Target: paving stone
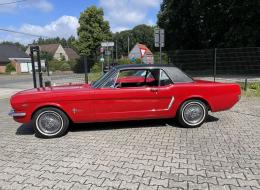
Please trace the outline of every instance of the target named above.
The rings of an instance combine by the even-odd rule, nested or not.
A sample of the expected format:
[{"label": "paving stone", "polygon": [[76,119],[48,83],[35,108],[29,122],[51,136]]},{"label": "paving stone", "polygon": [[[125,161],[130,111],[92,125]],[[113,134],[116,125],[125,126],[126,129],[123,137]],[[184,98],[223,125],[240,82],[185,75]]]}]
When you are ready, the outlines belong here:
[{"label": "paving stone", "polygon": [[157,185],[165,187],[168,187],[169,180],[167,179],[163,179],[151,178],[150,185]]},{"label": "paving stone", "polygon": [[113,180],[107,179],[103,182],[102,186],[115,188],[118,189],[121,183],[121,181],[119,180]]},{"label": "paving stone", "polygon": [[60,189],[69,189],[75,184],[72,182],[68,182],[60,181],[54,186],[54,190],[55,188]]},{"label": "paving stone", "polygon": [[260,115],[260,99],[251,98],[242,100],[230,111],[209,114],[217,119],[211,122],[207,122],[200,127],[187,129],[176,127],[174,123],[166,126],[164,120],[157,123],[153,121],[135,122],[128,122],[93,124],[87,124],[89,128],[77,130],[71,129],[66,136],[55,139],[42,139],[36,138],[30,125],[20,125],[7,116],[4,110],[10,110],[9,101],[0,99],[0,189],[39,189],[43,190],[64,188],[71,189],[149,189],[163,190],[170,189],[179,189],[242,190],[255,190],[260,189],[260,146],[259,142],[260,136],[259,129],[260,117],[254,115]]},{"label": "paving stone", "polygon": [[135,190],[137,190],[140,184],[138,183],[131,183],[123,181],[122,182],[119,188],[120,189]]},{"label": "paving stone", "polygon": [[91,189],[89,188],[93,185],[89,184],[86,184],[76,183],[69,189],[72,190],[84,190]]},{"label": "paving stone", "polygon": [[209,187],[208,183],[197,184],[197,183],[192,182],[188,182],[188,184],[189,190],[208,190],[209,188]]},{"label": "paving stone", "polygon": [[186,181],[181,182],[172,180],[169,180],[169,188],[183,188],[181,189],[187,190],[188,188],[188,182]]},{"label": "paving stone", "polygon": [[238,179],[238,182],[240,186],[248,186],[260,188],[260,186],[259,181],[255,180],[244,180]]}]

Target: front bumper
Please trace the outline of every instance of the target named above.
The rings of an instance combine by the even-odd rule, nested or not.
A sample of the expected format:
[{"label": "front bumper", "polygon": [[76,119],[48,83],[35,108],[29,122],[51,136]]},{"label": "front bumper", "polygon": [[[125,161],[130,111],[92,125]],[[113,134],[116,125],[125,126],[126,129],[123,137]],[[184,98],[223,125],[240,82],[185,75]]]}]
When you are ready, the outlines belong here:
[{"label": "front bumper", "polygon": [[8,115],[12,117],[22,117],[26,116],[26,113],[22,112],[16,112],[15,110],[11,110]]}]

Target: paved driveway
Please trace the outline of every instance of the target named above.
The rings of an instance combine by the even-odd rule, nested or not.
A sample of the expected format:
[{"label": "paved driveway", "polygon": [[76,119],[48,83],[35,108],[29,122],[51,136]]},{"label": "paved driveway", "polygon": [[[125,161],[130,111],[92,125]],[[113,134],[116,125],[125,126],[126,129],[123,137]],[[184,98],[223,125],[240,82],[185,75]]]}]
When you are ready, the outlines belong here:
[{"label": "paved driveway", "polygon": [[244,99],[231,111],[212,114],[207,123],[200,128],[190,129],[179,128],[176,123],[168,120],[158,121],[127,122],[77,125],[72,127],[68,134],[62,138],[47,140],[36,138],[30,126],[21,126],[10,119],[6,114],[9,108],[7,99],[0,101],[0,189],[73,189],[168,189],[234,189],[253,190],[260,189],[260,99]]}]

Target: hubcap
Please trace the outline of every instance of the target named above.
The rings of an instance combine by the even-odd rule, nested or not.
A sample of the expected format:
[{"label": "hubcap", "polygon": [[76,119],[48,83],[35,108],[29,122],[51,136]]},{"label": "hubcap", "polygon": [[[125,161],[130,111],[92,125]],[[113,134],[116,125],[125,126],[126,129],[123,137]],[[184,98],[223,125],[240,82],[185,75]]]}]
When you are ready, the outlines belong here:
[{"label": "hubcap", "polygon": [[205,115],[205,111],[204,106],[198,103],[190,103],[186,105],[183,110],[183,118],[185,122],[191,125],[196,125],[198,124],[204,119]]},{"label": "hubcap", "polygon": [[61,130],[63,126],[63,122],[62,118],[58,113],[51,111],[47,111],[40,114],[37,119],[36,124],[38,128],[43,134],[48,135],[54,135],[58,133]]}]

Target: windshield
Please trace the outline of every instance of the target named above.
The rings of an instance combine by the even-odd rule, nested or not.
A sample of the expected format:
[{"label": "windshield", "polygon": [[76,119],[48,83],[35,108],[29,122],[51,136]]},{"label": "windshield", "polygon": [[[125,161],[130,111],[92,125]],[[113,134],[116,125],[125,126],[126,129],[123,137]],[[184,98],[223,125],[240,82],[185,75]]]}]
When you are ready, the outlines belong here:
[{"label": "windshield", "polygon": [[109,78],[115,73],[115,69],[113,69],[111,70],[102,76],[96,81],[92,83],[92,87],[97,88],[101,86],[99,85],[101,85]]}]

